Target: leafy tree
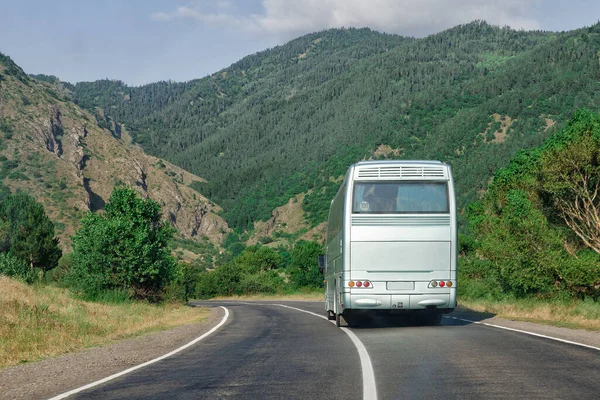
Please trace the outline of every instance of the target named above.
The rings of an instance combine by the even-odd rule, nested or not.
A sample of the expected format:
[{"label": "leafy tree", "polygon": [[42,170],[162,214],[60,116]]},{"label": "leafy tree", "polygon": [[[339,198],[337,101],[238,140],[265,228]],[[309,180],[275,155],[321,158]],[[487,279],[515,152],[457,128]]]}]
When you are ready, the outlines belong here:
[{"label": "leafy tree", "polygon": [[170,256],[168,245],[175,231],[161,220],[160,205],[151,199],[141,199],[133,188],[122,187],[114,189],[103,213],[90,213],[83,218],[81,226],[73,238],[73,265],[67,278],[70,283],[87,295],[93,297],[107,290],[127,290],[135,298],[155,300],[160,299],[164,289],[175,277],[177,272],[175,260]]},{"label": "leafy tree", "polygon": [[32,197],[24,193],[7,194],[0,202],[0,252],[7,252],[12,256],[26,263],[31,269],[38,268],[46,271],[55,267],[62,254],[58,239],[54,235],[54,225],[47,216],[42,205]]}]

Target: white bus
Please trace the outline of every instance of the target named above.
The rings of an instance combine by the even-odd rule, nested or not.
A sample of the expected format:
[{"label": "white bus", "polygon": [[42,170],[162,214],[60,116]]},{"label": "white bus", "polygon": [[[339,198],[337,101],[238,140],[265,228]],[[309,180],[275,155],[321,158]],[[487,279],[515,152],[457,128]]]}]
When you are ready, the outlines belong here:
[{"label": "white bus", "polygon": [[351,166],[331,205],[328,219],[325,257],[320,257],[320,264],[325,276],[325,312],[340,327],[340,316],[351,325],[372,314],[396,315],[409,312],[425,324],[439,324],[443,313],[450,313],[456,307],[457,263],[457,228],[454,186],[450,166],[438,161],[364,161]]}]

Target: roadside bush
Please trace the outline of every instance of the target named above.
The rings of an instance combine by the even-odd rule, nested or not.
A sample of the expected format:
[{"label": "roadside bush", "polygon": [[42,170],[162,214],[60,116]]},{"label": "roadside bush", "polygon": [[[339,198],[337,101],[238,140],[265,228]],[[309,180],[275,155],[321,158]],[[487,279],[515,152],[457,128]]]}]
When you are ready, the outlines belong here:
[{"label": "roadside bush", "polygon": [[323,254],[323,247],[319,243],[312,241],[298,241],[290,253],[290,265],[288,269],[290,274],[290,282],[293,287],[298,288],[302,287],[323,288],[323,275],[320,271],[318,265],[318,255]]},{"label": "roadside bush", "polygon": [[45,277],[45,282],[58,283],[62,283],[69,271],[73,263],[73,257],[72,253],[65,253],[58,261],[58,266],[46,272]]},{"label": "roadside bush", "polygon": [[458,280],[457,293],[460,298],[475,299],[484,299],[497,300],[504,296],[499,278],[499,274],[497,269],[491,261],[487,260],[482,260],[473,254],[467,257],[459,257]]},{"label": "roadside bush", "polygon": [[0,253],[0,275],[4,275],[13,278],[21,280],[27,283],[31,283],[36,279],[36,274],[34,270],[23,261],[16,257],[6,253]]},{"label": "roadside bush", "polygon": [[274,294],[282,291],[284,284],[283,279],[278,275],[276,271],[268,271],[258,274],[247,274],[243,275],[239,283],[239,293],[245,295],[257,293],[267,293]]},{"label": "roadside bush", "polygon": [[282,267],[283,260],[280,254],[275,250],[265,246],[260,245],[256,245],[247,248],[238,256],[234,260],[234,264],[247,273],[254,274],[261,272],[278,269],[278,268]]},{"label": "roadside bush", "polygon": [[177,271],[173,280],[168,285],[165,290],[164,300],[170,302],[186,302],[191,298],[195,297],[195,293],[199,274],[205,269],[201,269],[195,264],[190,264],[182,262],[178,264]]},{"label": "roadside bush", "polygon": [[218,296],[231,296],[239,293],[239,284],[242,278],[242,274],[239,268],[231,262],[222,266],[218,267],[211,271],[206,271],[202,272],[198,275],[196,287],[196,296],[199,298],[208,298]]}]

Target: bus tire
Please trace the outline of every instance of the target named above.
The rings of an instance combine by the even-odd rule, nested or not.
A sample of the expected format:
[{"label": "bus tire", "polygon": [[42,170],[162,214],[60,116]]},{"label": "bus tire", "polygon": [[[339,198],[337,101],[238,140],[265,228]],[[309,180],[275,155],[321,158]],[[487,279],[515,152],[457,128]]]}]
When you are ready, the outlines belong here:
[{"label": "bus tire", "polygon": [[328,320],[335,320],[336,318],[335,319],[335,314],[331,311],[327,311],[327,316]]}]

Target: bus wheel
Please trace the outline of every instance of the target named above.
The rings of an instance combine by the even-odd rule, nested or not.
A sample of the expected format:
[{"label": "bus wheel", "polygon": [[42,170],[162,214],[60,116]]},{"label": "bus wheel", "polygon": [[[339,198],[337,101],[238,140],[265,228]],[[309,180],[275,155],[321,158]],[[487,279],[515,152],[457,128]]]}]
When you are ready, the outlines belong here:
[{"label": "bus wheel", "polygon": [[336,318],[334,313],[330,311],[327,311],[327,316],[328,320],[335,320]]},{"label": "bus wheel", "polygon": [[337,313],[335,313],[335,315],[336,327],[340,327],[341,325],[341,314]]}]

